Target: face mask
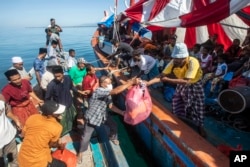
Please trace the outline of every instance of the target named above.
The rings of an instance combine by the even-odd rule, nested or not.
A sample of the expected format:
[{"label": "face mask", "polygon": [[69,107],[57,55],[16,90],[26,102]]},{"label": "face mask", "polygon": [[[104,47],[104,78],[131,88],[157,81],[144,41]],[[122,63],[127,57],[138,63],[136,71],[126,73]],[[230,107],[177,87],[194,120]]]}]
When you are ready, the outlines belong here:
[{"label": "face mask", "polygon": [[111,84],[107,85],[107,86],[106,90],[107,88],[110,92],[113,88],[113,86],[114,85]]}]

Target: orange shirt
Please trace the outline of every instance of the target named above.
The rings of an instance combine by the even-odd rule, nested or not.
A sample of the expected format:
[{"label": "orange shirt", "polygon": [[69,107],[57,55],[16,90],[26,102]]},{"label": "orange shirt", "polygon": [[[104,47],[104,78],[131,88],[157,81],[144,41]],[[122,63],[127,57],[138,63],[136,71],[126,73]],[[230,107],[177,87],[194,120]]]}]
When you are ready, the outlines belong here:
[{"label": "orange shirt", "polygon": [[49,146],[49,142],[56,142],[59,138],[61,134],[62,130],[62,126],[57,121],[54,117],[48,117],[38,114],[29,117],[25,124],[24,128],[23,129],[24,134],[24,138],[18,157],[19,167],[47,167],[48,163],[52,161],[51,151]]}]

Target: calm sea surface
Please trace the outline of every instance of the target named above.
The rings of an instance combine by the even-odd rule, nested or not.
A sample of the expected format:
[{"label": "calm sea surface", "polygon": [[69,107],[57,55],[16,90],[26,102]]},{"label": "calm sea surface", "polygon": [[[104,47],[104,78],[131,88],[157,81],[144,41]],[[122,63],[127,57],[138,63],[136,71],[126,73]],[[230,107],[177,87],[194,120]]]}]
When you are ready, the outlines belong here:
[{"label": "calm sea surface", "polygon": [[[27,72],[32,68],[33,61],[37,57],[38,53],[40,47],[45,47],[46,36],[44,28],[14,28],[6,29],[0,28],[0,40],[1,38],[0,47],[0,89],[8,82],[4,75],[5,71],[12,66],[11,58],[14,56],[20,56],[24,61],[24,66]],[[89,62],[95,60],[95,56],[91,46],[90,41],[94,32],[97,27],[91,27],[66,28],[63,28],[63,32],[60,35],[63,45],[64,50],[67,51],[70,49],[75,49],[76,53],[76,58],[80,57],[84,57]],[[91,64],[97,65],[95,62]]]}]

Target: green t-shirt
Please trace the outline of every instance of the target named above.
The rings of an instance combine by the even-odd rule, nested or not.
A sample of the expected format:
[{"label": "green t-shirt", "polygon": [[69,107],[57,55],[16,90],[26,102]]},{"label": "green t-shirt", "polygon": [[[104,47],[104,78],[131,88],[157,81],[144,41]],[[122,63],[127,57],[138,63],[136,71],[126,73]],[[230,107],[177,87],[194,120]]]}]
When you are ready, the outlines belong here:
[{"label": "green t-shirt", "polygon": [[87,68],[84,68],[80,70],[77,66],[72,66],[74,67],[70,68],[69,73],[69,75],[71,79],[75,85],[82,84],[83,79],[86,75],[87,74],[86,69]]}]

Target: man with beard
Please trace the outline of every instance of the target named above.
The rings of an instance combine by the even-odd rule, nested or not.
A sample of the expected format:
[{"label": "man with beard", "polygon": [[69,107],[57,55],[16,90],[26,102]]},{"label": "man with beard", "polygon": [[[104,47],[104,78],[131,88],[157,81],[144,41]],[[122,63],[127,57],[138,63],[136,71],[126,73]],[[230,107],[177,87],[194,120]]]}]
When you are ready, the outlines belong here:
[{"label": "man with beard", "polygon": [[54,74],[54,79],[48,84],[47,89],[45,96],[45,100],[52,100],[58,103],[66,106],[65,111],[62,115],[62,118],[60,122],[62,124],[63,128],[62,136],[72,130],[73,122],[75,119],[76,113],[76,109],[73,103],[73,98],[71,92],[72,91],[77,94],[78,93],[84,94],[84,92],[76,89],[73,85],[73,84],[69,76],[65,75],[64,74],[63,68],[60,66],[54,66],[52,70],[53,76]]},{"label": "man with beard", "polygon": [[23,65],[23,61],[21,57],[15,56],[16,57],[12,57],[12,61],[13,65],[10,69],[16,69],[19,73],[20,74],[22,79],[24,79],[31,80],[32,78],[30,75],[25,69]]},{"label": "man with beard", "polygon": [[54,167],[58,166],[62,167],[66,167],[65,163],[59,160],[52,158],[50,147],[57,147],[62,148],[64,144],[59,140],[62,131],[62,127],[58,121],[61,117],[61,115],[65,110],[65,106],[57,103],[53,101],[46,101],[41,107],[42,114],[33,115],[27,120],[22,132],[24,138],[18,157],[19,167]]},{"label": "man with beard", "polygon": [[201,80],[203,75],[200,65],[197,59],[193,57],[190,57],[188,51],[187,46],[183,43],[176,43],[171,56],[173,58],[166,67],[163,71],[161,76],[153,79],[148,82],[147,85],[150,85],[154,83],[161,82],[166,82],[170,83],[177,84],[176,90],[172,102],[172,109],[173,113],[181,118],[187,118],[192,120],[196,124],[200,131],[201,135],[206,135],[203,129],[204,119],[204,101],[205,95],[204,97],[204,92]]},{"label": "man with beard", "polygon": [[7,78],[10,82],[2,89],[2,93],[7,103],[11,106],[13,114],[17,116],[22,125],[24,125],[29,116],[39,113],[35,106],[31,100],[31,97],[39,103],[37,104],[41,104],[44,102],[38,98],[33,91],[31,86],[28,80],[24,79],[23,78],[22,80],[20,75],[16,69],[13,69],[9,70],[4,73]]}]

